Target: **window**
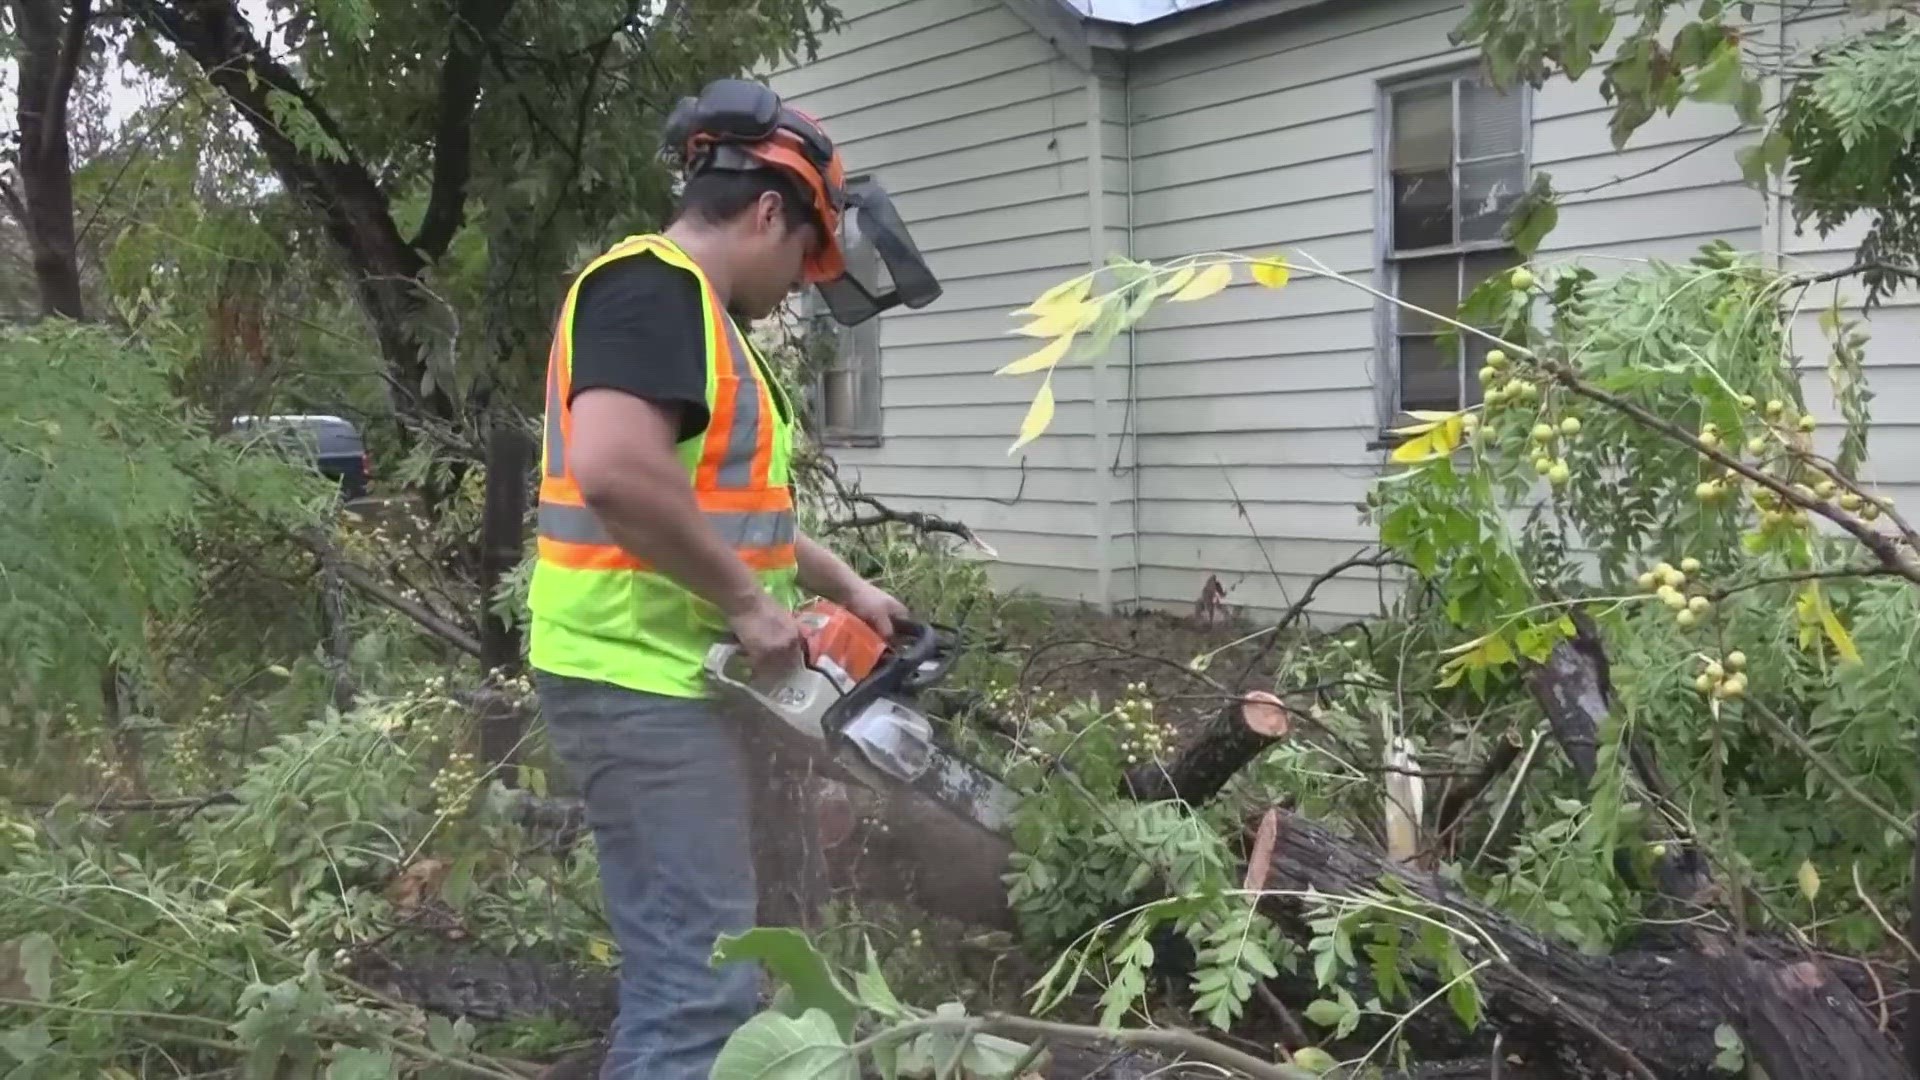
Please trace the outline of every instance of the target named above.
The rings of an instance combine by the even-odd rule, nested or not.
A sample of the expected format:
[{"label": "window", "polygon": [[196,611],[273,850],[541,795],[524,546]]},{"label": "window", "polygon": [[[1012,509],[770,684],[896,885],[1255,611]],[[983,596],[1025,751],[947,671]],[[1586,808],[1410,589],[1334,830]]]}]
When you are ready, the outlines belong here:
[{"label": "window", "polygon": [[[1383,95],[1384,155],[1382,184],[1385,272],[1395,297],[1428,310],[1451,317],[1464,297],[1488,277],[1513,265],[1514,255],[1500,234],[1527,185],[1526,135],[1528,123],[1524,86],[1504,94],[1471,69],[1388,86]],[[1481,400],[1476,372],[1488,347],[1484,340],[1462,334],[1449,343],[1439,336],[1446,326],[1391,304],[1386,325],[1395,377],[1389,416],[1413,410],[1454,410]]]},{"label": "window", "polygon": [[[881,315],[849,328],[834,321],[815,289],[806,292],[806,310],[813,333],[825,339],[827,355],[813,389],[814,416],[822,441],[835,445],[874,445],[882,440],[880,344]],[[849,272],[866,283],[879,280],[879,256],[871,244],[861,243],[853,213],[841,216],[840,239]]]}]

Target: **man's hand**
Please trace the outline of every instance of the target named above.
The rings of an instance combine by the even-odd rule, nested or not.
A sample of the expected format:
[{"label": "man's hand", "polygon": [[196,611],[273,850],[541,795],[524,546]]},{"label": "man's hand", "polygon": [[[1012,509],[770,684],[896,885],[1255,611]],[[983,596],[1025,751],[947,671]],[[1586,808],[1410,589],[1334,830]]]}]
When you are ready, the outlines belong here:
[{"label": "man's hand", "polygon": [[730,628],[750,660],[755,679],[782,675],[803,663],[803,640],[799,624],[793,615],[764,591],[756,600],[728,618]]},{"label": "man's hand", "polygon": [[910,613],[903,603],[880,588],[863,580],[848,591],[841,601],[845,608],[870,626],[884,638],[891,640],[894,632],[894,619],[909,619]]}]

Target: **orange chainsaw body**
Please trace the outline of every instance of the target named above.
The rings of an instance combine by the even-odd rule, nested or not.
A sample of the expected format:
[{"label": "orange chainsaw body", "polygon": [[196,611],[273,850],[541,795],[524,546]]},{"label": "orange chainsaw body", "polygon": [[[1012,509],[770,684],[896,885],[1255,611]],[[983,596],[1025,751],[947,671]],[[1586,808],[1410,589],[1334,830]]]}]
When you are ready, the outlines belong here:
[{"label": "orange chainsaw body", "polygon": [[876,667],[887,647],[887,642],[867,623],[839,605],[823,599],[815,599],[802,606],[795,614],[801,629],[808,663],[823,670],[844,690],[866,678]]}]

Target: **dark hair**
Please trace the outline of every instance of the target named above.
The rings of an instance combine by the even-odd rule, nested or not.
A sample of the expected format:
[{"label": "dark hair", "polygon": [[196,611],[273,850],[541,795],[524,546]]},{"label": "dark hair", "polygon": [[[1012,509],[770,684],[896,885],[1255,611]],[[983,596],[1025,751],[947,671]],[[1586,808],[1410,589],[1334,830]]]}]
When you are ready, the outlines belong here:
[{"label": "dark hair", "polygon": [[766,169],[749,172],[716,169],[697,174],[686,182],[677,207],[669,224],[688,216],[713,225],[728,223],[749,210],[762,195],[770,191],[780,195],[786,225],[790,230],[817,223],[811,200],[804,196],[798,185],[783,173]]}]

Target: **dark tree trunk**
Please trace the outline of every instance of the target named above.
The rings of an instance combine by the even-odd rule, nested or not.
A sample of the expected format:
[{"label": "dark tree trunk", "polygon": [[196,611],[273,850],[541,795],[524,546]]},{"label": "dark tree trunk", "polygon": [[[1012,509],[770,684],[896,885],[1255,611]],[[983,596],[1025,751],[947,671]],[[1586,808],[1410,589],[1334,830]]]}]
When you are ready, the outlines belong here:
[{"label": "dark tree trunk", "polygon": [[[1860,1002],[1813,952],[1776,939],[1724,933],[1695,921],[1683,933],[1698,958],[1695,965],[1675,968],[1675,974],[1700,968],[1712,972],[1711,984],[1696,987],[1724,1012],[1743,1037],[1750,1056],[1772,1080],[1892,1080],[1909,1072],[1889,1040],[1878,1031]],[[1527,673],[1528,685],[1547,716],[1552,732],[1584,781],[1592,781],[1597,770],[1598,737],[1612,701],[1608,665],[1596,627],[1583,616],[1576,616],[1577,636],[1556,646],[1546,661]],[[1677,835],[1657,867],[1658,887],[1666,897],[1696,904],[1729,891],[1714,879],[1709,865],[1689,836]],[[1655,801],[1671,801],[1650,747],[1634,741],[1625,748],[1634,771]]]},{"label": "dark tree trunk", "polygon": [[[522,673],[521,634],[516,620],[501,617],[494,611],[493,596],[501,581],[518,565],[523,555],[525,513],[532,446],[524,433],[510,422],[496,421],[489,432],[480,543],[480,607],[477,622],[481,629],[481,665],[490,684]],[[487,767],[511,765],[515,760],[526,729],[522,710],[496,703],[482,710],[480,731],[481,755]],[[510,785],[515,782],[517,769],[502,769],[499,777]]]},{"label": "dark tree trunk", "polygon": [[[250,127],[278,178],[317,214],[352,273],[357,298],[372,327],[385,363],[390,399],[397,414],[415,418],[453,419],[457,408],[445,388],[430,382],[423,328],[448,318],[419,280],[427,266],[442,255],[461,225],[471,162],[471,127],[480,85],[480,62],[485,40],[499,28],[514,0],[464,0],[451,15],[448,51],[443,61],[432,187],[420,235],[410,242],[395,225],[388,197],[323,104],[259,43],[234,0],[128,0],[127,10],[194,60]],[[283,94],[308,113],[333,147],[302,146],[277,124],[269,94]]]},{"label": "dark tree trunk", "polygon": [[81,62],[92,11],[91,0],[12,0],[19,40],[17,63],[17,121],[20,191],[6,190],[6,204],[27,234],[43,314],[78,319],[85,317],[77,254],[68,113],[72,87]]}]

